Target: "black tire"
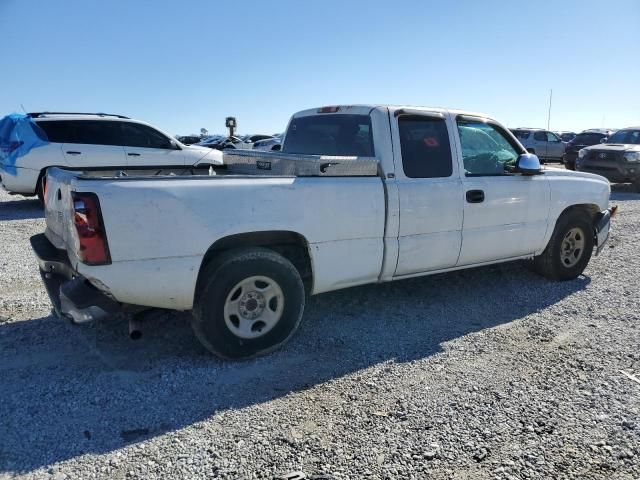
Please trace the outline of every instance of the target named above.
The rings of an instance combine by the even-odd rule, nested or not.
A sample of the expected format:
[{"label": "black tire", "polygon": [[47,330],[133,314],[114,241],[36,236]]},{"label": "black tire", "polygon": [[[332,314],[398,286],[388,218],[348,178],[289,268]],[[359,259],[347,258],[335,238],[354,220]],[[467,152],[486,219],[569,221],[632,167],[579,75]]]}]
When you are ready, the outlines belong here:
[{"label": "black tire", "polygon": [[[595,242],[594,235],[594,230],[591,217],[586,212],[573,210],[566,212],[558,219],[553,233],[545,250],[533,259],[533,269],[538,273],[552,280],[563,281],[575,279],[583,273],[592,255]],[[576,232],[578,228],[584,243],[578,258],[575,264],[569,264],[567,259],[563,259],[563,245],[566,237],[572,231]]]},{"label": "black tire", "polygon": [[[272,250],[261,248],[248,248],[229,251],[216,258],[205,267],[193,311],[192,327],[197,338],[209,351],[222,358],[240,360],[266,354],[276,349],[288,341],[296,331],[301,322],[305,301],[305,293],[303,283],[298,271],[290,261]],[[225,303],[237,293],[239,283],[254,276],[267,277],[275,283],[282,292],[283,306],[279,319],[272,328],[263,334],[256,330],[260,336],[256,338],[243,338],[233,331],[234,321],[225,319]],[[252,328],[260,323],[260,317],[255,320],[246,320],[253,323]],[[230,315],[238,322],[246,321],[237,315]],[[272,308],[270,302],[263,309]],[[245,297],[243,293],[239,300]]]},{"label": "black tire", "polygon": [[44,204],[44,188],[46,180],[46,172],[43,172],[39,177],[37,183],[35,192],[38,199],[43,206]]}]

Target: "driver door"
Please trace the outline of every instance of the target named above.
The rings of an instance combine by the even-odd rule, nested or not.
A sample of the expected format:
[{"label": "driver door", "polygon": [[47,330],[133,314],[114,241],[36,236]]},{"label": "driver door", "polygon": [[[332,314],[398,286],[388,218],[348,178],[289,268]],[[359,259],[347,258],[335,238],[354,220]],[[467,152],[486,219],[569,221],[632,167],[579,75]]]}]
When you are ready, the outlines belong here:
[{"label": "driver door", "polygon": [[508,172],[509,167],[514,165],[519,154],[525,153],[501,126],[488,122],[484,119],[465,116],[457,116],[458,133],[457,139],[460,165],[464,169],[462,177],[464,206],[463,211],[462,245],[457,266],[471,265],[532,254],[542,242],[546,232],[551,189],[544,175],[525,176]]}]

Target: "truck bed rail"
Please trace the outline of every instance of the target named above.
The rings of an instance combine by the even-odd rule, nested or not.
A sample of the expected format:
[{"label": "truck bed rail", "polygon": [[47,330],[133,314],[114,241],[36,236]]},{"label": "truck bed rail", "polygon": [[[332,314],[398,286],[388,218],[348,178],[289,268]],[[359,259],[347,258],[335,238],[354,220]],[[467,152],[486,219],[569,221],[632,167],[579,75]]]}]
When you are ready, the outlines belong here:
[{"label": "truck bed rail", "polygon": [[239,174],[281,176],[374,176],[378,175],[378,159],[373,157],[339,156],[293,154],[278,152],[243,150],[224,150],[224,162],[230,174]]}]

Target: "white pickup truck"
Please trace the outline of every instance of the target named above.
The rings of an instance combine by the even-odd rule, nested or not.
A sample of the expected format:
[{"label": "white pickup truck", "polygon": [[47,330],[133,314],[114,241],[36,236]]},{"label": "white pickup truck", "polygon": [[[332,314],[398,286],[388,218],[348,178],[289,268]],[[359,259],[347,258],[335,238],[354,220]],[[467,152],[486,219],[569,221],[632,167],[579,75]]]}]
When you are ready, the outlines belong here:
[{"label": "white pickup truck", "polygon": [[537,157],[528,153],[507,129],[485,115],[445,109],[373,105],[324,107],[300,112],[291,117],[281,152],[250,152],[225,155],[226,166],[218,170],[156,172],[116,171],[110,172],[50,170],[47,178],[46,232],[31,239],[55,312],[77,323],[103,318],[115,313],[154,308],[192,311],[194,333],[210,351],[224,358],[247,358],[273,350],[291,338],[301,321],[306,294],[316,294],[362,284],[388,281],[528,258],[536,271],[553,280],[571,280],[582,274],[594,251],[599,252],[607,238],[615,208],[609,208],[609,181],[594,174],[541,168]]}]

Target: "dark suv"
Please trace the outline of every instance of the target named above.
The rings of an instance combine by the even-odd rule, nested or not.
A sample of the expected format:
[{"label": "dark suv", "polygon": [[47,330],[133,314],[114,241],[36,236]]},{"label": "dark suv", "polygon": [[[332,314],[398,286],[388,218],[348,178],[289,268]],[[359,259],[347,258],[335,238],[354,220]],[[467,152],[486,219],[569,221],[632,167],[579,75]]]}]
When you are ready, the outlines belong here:
[{"label": "dark suv", "polygon": [[615,131],[608,129],[589,129],[580,133],[574,138],[567,143],[563,157],[563,162],[566,168],[571,170],[575,170],[575,165],[578,155],[578,151],[585,147],[600,144],[610,136]]},{"label": "dark suv", "polygon": [[604,176],[611,182],[624,183],[629,182],[634,184],[638,192],[640,192],[640,126],[619,130],[610,137],[606,143],[583,148],[578,153],[578,158],[576,162],[576,170],[594,173]]}]

